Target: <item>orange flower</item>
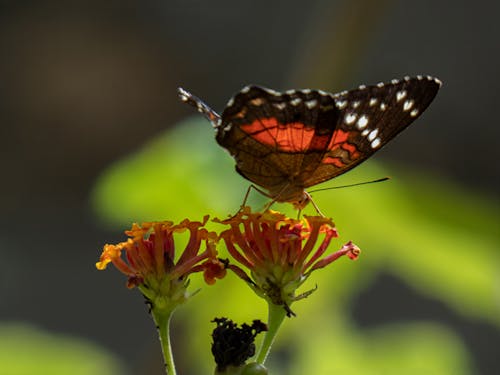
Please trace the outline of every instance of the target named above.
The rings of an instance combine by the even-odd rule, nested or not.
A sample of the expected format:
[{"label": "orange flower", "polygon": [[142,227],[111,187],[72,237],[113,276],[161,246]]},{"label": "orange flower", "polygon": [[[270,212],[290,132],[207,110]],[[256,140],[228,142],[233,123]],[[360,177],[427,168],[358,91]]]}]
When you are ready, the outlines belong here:
[{"label": "orange flower", "polygon": [[[104,270],[111,261],[119,271],[128,276],[127,287],[132,288],[136,285],[151,303],[156,303],[158,298],[165,298],[169,305],[173,306],[184,302],[190,295],[186,290],[188,283],[188,277],[191,273],[203,271],[206,284],[214,284],[217,278],[224,278],[226,271],[225,264],[218,260],[215,246],[217,239],[216,233],[208,231],[203,227],[208,219],[207,215],[202,222],[192,222],[187,219],[176,225],[169,221],[157,222],[147,222],[140,225],[134,223],[131,229],[124,232],[129,237],[127,241],[112,245],[105,245],[99,261],[95,264],[97,269]],[[189,230],[189,241],[176,261],[174,234],[180,233]],[[201,242],[205,242],[205,250],[200,253]],[[121,253],[125,253],[124,258]]]},{"label": "orange flower", "polygon": [[[258,213],[253,213],[246,207],[235,216],[226,220],[215,220],[221,223],[229,225],[230,229],[223,231],[220,236],[224,241],[231,256],[239,263],[250,271],[250,277],[241,267],[234,265],[227,266],[249,284],[256,293],[275,305],[283,305],[289,316],[295,314],[289,309],[292,302],[306,297],[314,291],[309,291],[297,296],[295,293],[298,287],[308,278],[312,271],[326,266],[345,254],[352,259],[357,259],[360,249],[350,241],[336,252],[321,258],[329,246],[331,239],[338,236],[334,224],[330,219],[320,216],[305,216],[305,220],[296,220],[274,211],[268,211],[262,214]],[[323,234],[323,240],[316,247],[319,237]]]}]

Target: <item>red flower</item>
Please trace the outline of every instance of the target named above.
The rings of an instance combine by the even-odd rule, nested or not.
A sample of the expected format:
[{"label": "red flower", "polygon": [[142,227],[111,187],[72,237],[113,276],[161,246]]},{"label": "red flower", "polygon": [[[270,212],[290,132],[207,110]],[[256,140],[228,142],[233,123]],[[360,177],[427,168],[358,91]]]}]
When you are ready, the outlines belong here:
[{"label": "red flower", "polygon": [[[307,292],[297,296],[295,293],[298,287],[308,278],[312,271],[326,266],[345,254],[352,259],[357,259],[360,249],[350,241],[336,252],[322,258],[330,243],[331,239],[338,236],[334,224],[330,219],[320,216],[305,216],[305,220],[297,220],[289,218],[279,212],[269,211],[262,214],[258,213],[251,213],[250,208],[244,208],[240,213],[229,219],[217,222],[229,225],[230,229],[222,232],[220,236],[224,241],[231,256],[239,263],[250,271],[250,277],[241,267],[234,265],[227,266],[251,286],[257,294],[276,305],[283,305],[289,316],[294,313],[289,309],[292,302],[307,297],[313,290]],[[317,245],[320,235],[324,235],[322,241]]]},{"label": "red flower", "polygon": [[[187,219],[176,225],[169,221],[157,222],[147,222],[140,225],[134,223],[131,229],[125,232],[129,237],[127,241],[112,245],[105,245],[99,261],[96,265],[97,269],[104,270],[111,261],[119,271],[128,276],[127,287],[132,288],[136,285],[151,303],[159,302],[158,298],[164,298],[171,307],[183,302],[191,295],[186,290],[188,283],[188,277],[191,273],[203,271],[206,284],[214,284],[217,278],[223,278],[226,272],[225,265],[217,259],[217,252],[215,248],[217,237],[216,232],[210,232],[203,228],[208,219],[207,215],[202,222],[192,222]],[[185,231],[188,230],[190,235],[187,245],[176,261],[174,235]],[[205,250],[200,253],[200,245],[205,241]],[[124,251],[125,256],[121,257]]]}]

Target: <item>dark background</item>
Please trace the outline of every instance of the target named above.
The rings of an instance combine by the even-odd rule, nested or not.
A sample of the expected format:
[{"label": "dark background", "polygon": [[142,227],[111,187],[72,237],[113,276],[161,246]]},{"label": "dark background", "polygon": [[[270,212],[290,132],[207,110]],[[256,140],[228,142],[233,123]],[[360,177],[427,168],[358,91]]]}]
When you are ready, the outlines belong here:
[{"label": "dark background", "polygon": [[[182,85],[207,100],[215,108],[220,110],[231,95],[249,82],[280,89],[307,87],[336,91],[415,74],[431,74],[441,79],[445,84],[425,117],[433,126],[422,126],[404,135],[377,156],[436,173],[479,194],[497,199],[500,182],[498,170],[500,129],[498,117],[499,84],[498,3],[459,1],[263,1],[122,1],[21,1],[0,3],[0,121],[2,173],[0,188],[0,319],[7,321],[28,321],[52,331],[74,334],[95,340],[126,359],[130,367],[138,369],[150,360],[145,351],[138,350],[121,337],[116,324],[105,331],[97,323],[113,312],[113,304],[130,297],[130,293],[112,283],[103,284],[92,268],[103,243],[121,239],[119,232],[103,228],[89,206],[89,193],[97,176],[112,162],[123,157],[191,111],[177,100],[176,87]],[[360,326],[376,325],[384,320],[430,317],[453,326],[465,338],[480,374],[493,374],[500,337],[498,329],[457,316],[442,306],[418,296],[390,276],[382,276],[352,308]],[[148,343],[150,323],[142,318],[144,307],[138,303],[120,317],[127,326],[127,338]],[[389,294],[393,297],[390,316],[379,301]]]}]

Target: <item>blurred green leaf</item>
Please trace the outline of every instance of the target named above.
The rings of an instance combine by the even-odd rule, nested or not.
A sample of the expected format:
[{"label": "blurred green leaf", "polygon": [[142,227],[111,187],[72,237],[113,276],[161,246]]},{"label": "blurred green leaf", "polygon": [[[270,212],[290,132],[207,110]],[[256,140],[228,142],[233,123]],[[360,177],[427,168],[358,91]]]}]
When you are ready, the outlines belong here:
[{"label": "blurred green leaf", "polygon": [[[487,320],[500,326],[500,296],[498,279],[500,275],[499,230],[500,217],[495,209],[496,202],[480,198],[468,192],[460,192],[455,186],[430,176],[399,171],[396,167],[391,173],[380,173],[398,176],[398,179],[374,186],[355,194],[347,189],[334,191],[335,199],[329,201],[317,200],[325,212],[333,212],[342,235],[354,241],[365,251],[362,255],[362,261],[378,262],[373,267],[381,268],[398,276],[421,293],[448,303],[455,311]],[[353,171],[352,176],[361,171]]]},{"label": "blurred green leaf", "polygon": [[[279,371],[279,366],[270,366],[272,373],[277,375],[324,374],[347,374],[422,375],[463,375],[472,373],[466,350],[458,338],[450,331],[439,325],[427,323],[411,323],[403,325],[387,325],[361,334],[349,327],[349,324],[332,324],[333,318],[314,322],[314,326],[296,327],[293,337],[293,353],[289,353],[294,359],[294,365],[287,371]],[[313,341],[314,345],[303,345],[309,341]]]},{"label": "blurred green leaf", "polygon": [[95,345],[78,338],[52,334],[30,326],[23,325],[19,323],[14,324],[2,323],[0,327],[0,373],[11,375],[29,375],[36,374],[65,375],[69,374],[76,375],[123,375],[127,373],[121,363],[110,353]]}]

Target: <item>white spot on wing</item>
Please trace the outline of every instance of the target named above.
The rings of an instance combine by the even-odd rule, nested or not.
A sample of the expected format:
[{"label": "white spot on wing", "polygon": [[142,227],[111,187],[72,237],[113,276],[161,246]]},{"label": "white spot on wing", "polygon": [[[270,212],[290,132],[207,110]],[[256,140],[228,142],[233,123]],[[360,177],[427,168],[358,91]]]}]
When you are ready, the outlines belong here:
[{"label": "white spot on wing", "polygon": [[400,81],[396,79],[392,79],[391,82],[393,84],[398,84],[399,82]]},{"label": "white spot on wing", "polygon": [[370,146],[374,149],[380,146],[381,144],[381,142],[380,138],[377,138],[372,141]]},{"label": "white spot on wing", "polygon": [[419,109],[414,109],[410,112],[410,116],[414,117],[417,116],[419,111],[417,110]]},{"label": "white spot on wing", "polygon": [[308,89],[305,89],[301,90],[302,93],[308,95],[306,94],[310,94],[312,90]]},{"label": "white spot on wing", "polygon": [[396,98],[397,102],[398,102],[405,98],[407,94],[407,91],[405,90],[401,90],[396,93]]},{"label": "white spot on wing", "polygon": [[360,101],[356,101],[352,103],[352,107],[355,108],[359,107],[360,103]]},{"label": "white spot on wing", "polygon": [[296,91],[292,89],[290,90],[285,91],[286,94],[291,95],[295,94],[296,92]]},{"label": "white spot on wing", "polygon": [[346,107],[347,103],[347,101],[345,100],[341,101],[336,101],[336,106],[338,109],[342,109]]},{"label": "white spot on wing", "polygon": [[299,98],[295,98],[291,100],[290,103],[292,106],[296,106],[298,105],[303,101]]},{"label": "white spot on wing", "polygon": [[357,128],[361,130],[362,129],[363,129],[367,126],[368,122],[368,117],[365,115],[363,115],[358,119],[357,124]]},{"label": "white spot on wing", "polygon": [[411,109],[412,108],[414,104],[414,100],[406,100],[404,103],[403,107],[403,111],[407,111]]},{"label": "white spot on wing", "polygon": [[275,96],[279,96],[279,93],[276,91],[272,89],[267,88],[263,88],[264,91],[269,94]]},{"label": "white spot on wing", "polygon": [[387,105],[386,104],[382,102],[380,105],[380,110],[385,111],[387,109]]},{"label": "white spot on wing", "polygon": [[363,136],[369,135],[367,134],[371,131],[369,129],[365,129],[361,134]]},{"label": "white spot on wing", "polygon": [[282,102],[280,103],[273,103],[274,107],[275,107],[279,110],[282,110],[286,108],[286,103]]},{"label": "white spot on wing", "polygon": [[366,89],[366,85],[361,85],[357,88],[360,90],[362,90]]},{"label": "white spot on wing", "polygon": [[240,92],[242,93],[246,93],[245,94],[249,92],[250,90],[250,86],[244,86],[246,87],[242,88]]},{"label": "white spot on wing", "polygon": [[410,76],[405,76],[404,79],[406,82],[410,81],[411,77],[410,79]]},{"label": "white spot on wing", "polygon": [[258,98],[255,98],[249,101],[249,103],[255,106],[260,106],[264,104],[264,99],[262,98],[256,97]]},{"label": "white spot on wing", "polygon": [[182,101],[186,102],[191,96],[191,94],[182,88],[180,86],[178,89],[179,96]]},{"label": "white spot on wing", "polygon": [[415,77],[419,80],[422,80],[423,78],[423,76],[421,75],[417,75],[417,77]]},{"label": "white spot on wing", "polygon": [[372,141],[377,137],[378,133],[378,129],[375,129],[373,130],[369,133],[367,138],[368,138],[369,141]]},{"label": "white spot on wing", "polygon": [[226,107],[231,107],[234,103],[234,98],[232,98],[227,102]]},{"label": "white spot on wing", "polygon": [[376,98],[371,98],[369,102],[370,107],[371,106],[374,106],[378,101],[378,99]]},{"label": "white spot on wing", "polygon": [[344,119],[345,123],[349,125],[355,122],[357,115],[352,113],[347,113]]},{"label": "white spot on wing", "polygon": [[383,82],[379,82],[379,84],[378,82],[376,86],[380,88],[384,87],[384,83]]},{"label": "white spot on wing", "polygon": [[305,104],[308,109],[311,109],[315,107],[318,103],[316,99],[311,100],[307,101],[306,100]]}]

